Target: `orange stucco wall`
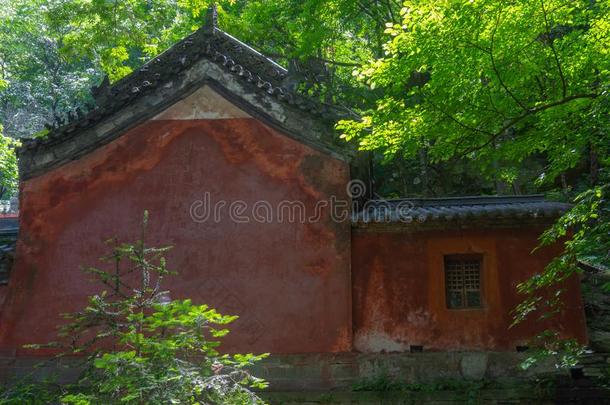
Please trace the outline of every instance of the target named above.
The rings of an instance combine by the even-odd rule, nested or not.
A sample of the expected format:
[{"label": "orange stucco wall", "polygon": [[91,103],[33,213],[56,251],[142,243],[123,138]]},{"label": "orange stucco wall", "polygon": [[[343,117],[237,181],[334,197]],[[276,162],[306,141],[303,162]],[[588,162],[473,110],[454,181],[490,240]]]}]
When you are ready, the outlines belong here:
[{"label": "orange stucco wall", "polygon": [[[524,228],[507,229],[402,232],[357,231],[352,236],[352,271],[353,285],[354,343],[356,350],[367,352],[409,350],[409,345],[423,345],[425,350],[515,350],[516,345],[526,345],[531,337],[549,327],[558,328],[565,336],[576,337],[582,342],[586,340],[584,315],[578,279],[574,278],[565,283],[565,309],[560,316],[551,321],[538,321],[534,318],[513,328],[509,328],[512,320],[510,311],[523,299],[516,292],[516,285],[540,270],[559,252],[557,248],[549,248],[530,254],[542,229]],[[483,255],[481,279],[482,285],[483,309],[446,309],[443,261],[444,255],[474,253]]]},{"label": "orange stucco wall", "polygon": [[[252,118],[154,120],[143,124],[85,157],[21,184],[21,222],[16,261],[0,316],[0,349],[25,352],[21,345],[46,342],[55,338],[56,325],[62,322],[59,314],[76,310],[84,304],[87,295],[99,290],[79,268],[101,264],[95,259],[109,252],[102,242],[111,236],[130,241],[137,240],[143,211],[150,211],[149,244],[154,245],[174,245],[168,256],[169,266],[180,273],[165,284],[175,298],[191,298],[198,303],[207,303],[225,313],[239,315],[223,347],[228,351],[290,353],[350,351],[351,341],[350,224],[333,222],[324,210],[321,221],[305,223],[283,221],[237,223],[228,217],[228,204],[241,199],[251,208],[257,200],[265,200],[273,206],[284,200],[302,201],[311,214],[316,203],[333,195],[343,199],[349,175],[348,164],[316,151],[283,135]],[[208,191],[212,201],[227,200],[219,221],[195,222],[189,213],[192,202],[203,199]]]}]

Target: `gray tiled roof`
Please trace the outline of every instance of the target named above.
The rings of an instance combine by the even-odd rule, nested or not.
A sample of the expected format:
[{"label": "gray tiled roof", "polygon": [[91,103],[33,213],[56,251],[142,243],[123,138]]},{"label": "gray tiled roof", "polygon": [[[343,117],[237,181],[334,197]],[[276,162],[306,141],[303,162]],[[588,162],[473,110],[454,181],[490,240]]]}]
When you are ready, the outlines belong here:
[{"label": "gray tiled roof", "polygon": [[150,93],[186,70],[201,58],[207,58],[256,90],[269,95],[282,102],[316,116],[332,119],[345,115],[346,111],[290,90],[283,85],[288,75],[287,69],[266,56],[217,27],[214,19],[148,62],[137,70],[110,86],[107,76],[101,85],[93,89],[95,104],[87,112],[85,106],[61,117],[56,117],[53,123],[48,126],[49,132],[46,137],[22,139],[22,150],[30,150],[68,138],[76,132],[93,125],[129,104],[146,93]]},{"label": "gray tiled roof", "polygon": [[510,218],[517,219],[522,218],[534,219],[555,218],[570,208],[569,204],[545,200],[543,195],[528,195],[526,196],[485,196],[467,197],[427,198],[384,200],[371,200],[364,204],[363,209],[353,215],[353,222],[358,224],[377,223],[417,223],[486,218],[491,219],[499,219]]},{"label": "gray tiled roof", "polygon": [[0,237],[12,237],[17,235],[19,226],[18,220],[18,216],[0,216]]},{"label": "gray tiled roof", "polygon": [[332,125],[339,119],[353,113],[295,91],[295,78],[283,67],[215,26],[215,7],[211,7],[207,24],[153,59],[131,74],[111,85],[107,80],[92,90],[95,104],[55,119],[45,136],[22,140],[22,146],[18,149],[20,179],[28,180],[81,157],[125,134],[129,130],[143,123],[203,86],[207,86],[250,115],[295,140],[341,160],[350,161],[356,153],[353,146],[338,139]]},{"label": "gray tiled roof", "polygon": [[6,284],[8,281],[10,270],[12,263],[15,250],[16,242],[18,231],[18,218],[13,216],[7,217],[0,217],[0,285]]}]

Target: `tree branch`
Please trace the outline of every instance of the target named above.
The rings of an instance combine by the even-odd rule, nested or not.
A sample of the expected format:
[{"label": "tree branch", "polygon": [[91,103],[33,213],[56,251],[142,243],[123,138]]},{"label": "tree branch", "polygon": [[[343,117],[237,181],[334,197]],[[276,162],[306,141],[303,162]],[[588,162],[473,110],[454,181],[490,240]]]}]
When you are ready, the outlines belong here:
[{"label": "tree branch", "polygon": [[465,44],[470,46],[481,51],[482,52],[488,54],[490,54],[490,50],[485,48],[482,46],[470,41],[466,40],[464,42]]},{"label": "tree branch", "polygon": [[528,109],[523,113],[513,118],[499,130],[487,141],[481,145],[470,149],[459,155],[463,157],[470,153],[480,150],[490,145],[510,128],[519,122],[528,117],[551,108],[568,103],[569,102],[578,99],[584,99],[586,98],[593,99],[599,96],[595,93],[589,93],[585,94],[577,94],[566,97],[560,100]]},{"label": "tree branch", "polygon": [[392,5],[390,2],[390,0],[386,0],[385,2],[388,13],[388,17],[392,20],[391,21],[395,23],[398,22],[396,19],[393,9]]},{"label": "tree branch", "polygon": [[314,57],[313,59],[320,61],[324,63],[338,66],[353,67],[361,67],[362,65],[363,64],[352,62],[348,62],[336,61],[319,57]]},{"label": "tree branch", "polygon": [[553,43],[553,39],[551,37],[550,26],[548,21],[547,14],[544,4],[544,0],[540,0],[544,19],[547,36],[548,42],[553,54],[562,84],[562,97],[565,98],[567,93],[567,85],[566,81],[557,52]]},{"label": "tree branch", "polygon": [[[309,57],[309,59],[316,60],[327,64],[339,66],[350,67],[362,67],[362,63],[337,61],[320,57]],[[271,59],[277,59],[279,58],[284,59],[288,58],[283,54],[273,53],[269,52],[264,54]]]},{"label": "tree branch", "polygon": [[440,112],[442,114],[461,127],[470,131],[475,132],[479,132],[488,135],[495,135],[491,132],[487,131],[477,128],[470,126],[469,125],[462,122],[455,117],[444,110],[437,105],[430,101],[430,98],[426,98],[427,102]]},{"label": "tree branch", "polygon": [[500,18],[501,14],[499,11],[496,19],[496,23],[493,30],[491,34],[491,39],[489,53],[493,70],[497,77],[501,86],[507,93],[523,110],[527,111],[528,109],[510,90],[502,79],[497,67],[493,51],[494,47],[495,35],[500,22]]},{"label": "tree branch", "polygon": [[492,93],[491,95],[491,90],[488,89],[487,93],[490,104],[492,108],[498,115],[502,116],[503,119],[507,119],[506,115],[501,111],[498,109],[493,100]]},{"label": "tree branch", "polygon": [[363,4],[361,0],[356,0],[356,4],[357,4],[360,11],[366,14],[374,21],[380,25],[384,25],[384,21],[380,20],[378,15],[375,14],[370,11],[365,4]]},{"label": "tree branch", "polygon": [[538,75],[535,75],[534,77],[538,85],[540,92],[540,97],[542,100],[546,100],[547,98],[547,96],[543,85]]}]

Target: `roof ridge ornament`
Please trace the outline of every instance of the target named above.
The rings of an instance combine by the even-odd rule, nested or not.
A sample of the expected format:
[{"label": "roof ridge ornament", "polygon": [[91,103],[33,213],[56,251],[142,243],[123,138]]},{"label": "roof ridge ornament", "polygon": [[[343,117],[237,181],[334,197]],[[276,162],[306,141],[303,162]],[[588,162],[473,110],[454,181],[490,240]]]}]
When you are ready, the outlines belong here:
[{"label": "roof ridge ornament", "polygon": [[204,24],[205,31],[210,34],[214,34],[215,30],[218,26],[218,16],[217,7],[214,1],[212,1],[206,12]]}]

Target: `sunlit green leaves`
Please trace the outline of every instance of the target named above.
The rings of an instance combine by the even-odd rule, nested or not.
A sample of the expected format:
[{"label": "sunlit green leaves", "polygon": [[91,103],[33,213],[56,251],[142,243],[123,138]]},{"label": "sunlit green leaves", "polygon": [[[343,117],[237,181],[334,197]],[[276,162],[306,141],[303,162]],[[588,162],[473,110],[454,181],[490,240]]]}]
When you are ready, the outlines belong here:
[{"label": "sunlit green leaves", "polygon": [[[372,88],[383,88],[383,95],[377,102],[377,108],[366,113],[361,122],[340,123],[339,128],[348,139],[358,139],[364,149],[382,148],[386,153],[400,153],[414,157],[418,149],[415,145],[425,139],[430,146],[430,156],[439,161],[459,157],[475,158],[486,170],[502,161],[515,162],[534,154],[547,154],[551,165],[545,179],[551,180],[564,170],[574,167],[582,159],[585,147],[608,134],[601,127],[607,128],[608,105],[597,99],[607,98],[608,80],[606,73],[610,65],[608,36],[600,33],[598,28],[608,26],[608,2],[568,2],[559,0],[539,2],[522,1],[507,3],[492,1],[460,2],[438,2],[406,1],[401,11],[402,22],[387,23],[388,40],[385,45],[386,55],[355,71],[355,76]],[[430,72],[429,82],[417,84],[412,83],[414,72]],[[396,143],[395,138],[404,138],[403,148],[385,148]],[[589,114],[597,110],[597,121],[592,121]]]},{"label": "sunlit green leaves", "polygon": [[3,7],[8,11],[0,16],[0,79],[4,84],[0,89],[0,123],[4,124],[5,133],[11,137],[30,136],[42,129],[45,123],[53,122],[55,116],[64,114],[78,105],[88,100],[89,87],[97,81],[98,75],[90,61],[79,59],[70,59],[60,49],[64,40],[69,34],[66,25],[51,27],[46,17],[50,1],[42,0],[5,0]]},{"label": "sunlit green leaves", "polygon": [[8,199],[17,191],[18,185],[18,173],[17,158],[15,152],[15,148],[19,146],[19,142],[2,134],[2,127],[0,124],[0,199]]}]

